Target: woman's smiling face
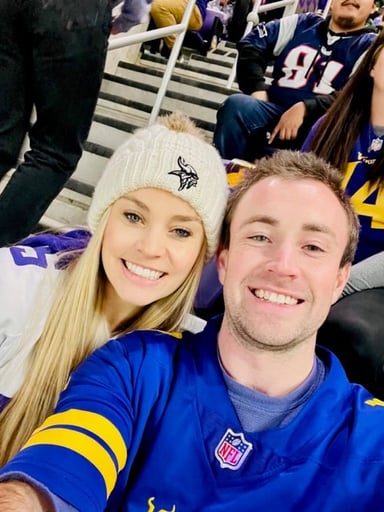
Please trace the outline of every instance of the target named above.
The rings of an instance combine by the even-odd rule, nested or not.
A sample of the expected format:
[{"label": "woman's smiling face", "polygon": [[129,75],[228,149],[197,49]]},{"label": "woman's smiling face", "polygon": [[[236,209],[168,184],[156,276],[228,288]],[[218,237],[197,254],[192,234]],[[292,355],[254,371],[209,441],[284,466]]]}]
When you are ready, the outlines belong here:
[{"label": "woman's smiling face", "polygon": [[200,218],[193,208],[185,201],[164,190],[153,188],[143,188],[127,194],[116,201],[112,206],[104,234],[101,255],[103,266],[107,279],[105,306],[108,310],[108,303],[128,313],[132,306],[132,312],[171,294],[183,283],[193,267],[203,245],[204,237],[204,229]]}]

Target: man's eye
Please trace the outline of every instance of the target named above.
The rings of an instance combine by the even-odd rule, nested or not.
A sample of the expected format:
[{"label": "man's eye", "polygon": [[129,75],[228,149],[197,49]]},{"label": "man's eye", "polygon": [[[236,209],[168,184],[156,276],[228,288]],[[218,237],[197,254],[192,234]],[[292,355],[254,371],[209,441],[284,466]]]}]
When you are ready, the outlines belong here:
[{"label": "man's eye", "polygon": [[312,244],[309,244],[304,247],[311,252],[324,252],[323,249],[316,245]]},{"label": "man's eye", "polygon": [[254,235],[250,237],[253,241],[254,240],[260,242],[264,242],[269,240],[267,236],[263,235]]},{"label": "man's eye", "polygon": [[130,212],[125,212],[124,215],[127,219],[128,220],[133,223],[137,223],[140,222],[141,218],[137,214]]}]

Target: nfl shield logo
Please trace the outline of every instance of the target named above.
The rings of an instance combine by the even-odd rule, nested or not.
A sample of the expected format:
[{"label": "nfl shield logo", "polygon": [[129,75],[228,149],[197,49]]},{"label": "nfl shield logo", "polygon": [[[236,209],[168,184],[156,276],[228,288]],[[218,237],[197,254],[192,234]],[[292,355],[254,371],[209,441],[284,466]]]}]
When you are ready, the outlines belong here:
[{"label": "nfl shield logo", "polygon": [[242,433],[235,433],[229,428],[220,441],[215,450],[215,456],[219,462],[221,467],[233,470],[238,470],[252,449],[252,444],[246,441]]},{"label": "nfl shield logo", "polygon": [[369,151],[377,152],[378,151],[382,148],[383,142],[380,138],[376,138],[372,140],[369,149]]}]

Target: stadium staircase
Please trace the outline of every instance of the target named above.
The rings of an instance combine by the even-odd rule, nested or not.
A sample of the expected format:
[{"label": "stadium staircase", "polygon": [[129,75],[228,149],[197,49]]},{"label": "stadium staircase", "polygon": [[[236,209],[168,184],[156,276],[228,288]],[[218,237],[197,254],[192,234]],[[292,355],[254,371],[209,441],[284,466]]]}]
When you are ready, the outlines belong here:
[{"label": "stadium staircase", "polygon": [[[85,144],[84,152],[76,170],[60,194],[53,202],[40,222],[39,228],[61,229],[69,226],[85,224],[87,211],[94,188],[109,158],[113,152],[126,138],[128,134],[137,128],[148,125],[150,115],[162,78],[167,61],[158,55],[151,54],[148,49],[144,49],[133,61],[121,60],[117,62],[115,73],[105,72],[94,117],[89,136]],[[218,107],[227,96],[238,90],[236,82],[231,88],[227,88],[227,83],[236,55],[236,51],[233,44],[221,41],[216,48],[210,51],[204,56],[189,50],[184,50],[175,67],[160,109],[160,115],[177,110],[187,113],[205,133],[207,140],[211,141]]]}]

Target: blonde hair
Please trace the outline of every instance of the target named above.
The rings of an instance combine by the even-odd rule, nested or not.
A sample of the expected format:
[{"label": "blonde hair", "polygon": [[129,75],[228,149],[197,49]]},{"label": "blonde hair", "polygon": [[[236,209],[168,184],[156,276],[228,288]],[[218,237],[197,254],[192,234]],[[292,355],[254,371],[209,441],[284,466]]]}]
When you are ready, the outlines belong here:
[{"label": "blonde hair", "polygon": [[66,261],[70,261],[62,272],[63,276],[62,286],[58,289],[42,333],[33,349],[23,384],[9,403],[0,414],[0,466],[4,465],[10,458],[18,452],[32,433],[54,409],[60,393],[64,388],[71,372],[91,353],[103,344],[112,336],[120,335],[136,329],[155,329],[169,332],[181,330],[183,320],[192,309],[207,251],[207,242],[205,238],[196,261],[184,282],[170,295],[144,307],[137,316],[130,319],[115,332],[110,332],[102,309],[106,279],[100,256],[104,232],[111,207],[108,207],[84,251],[62,254]]}]

